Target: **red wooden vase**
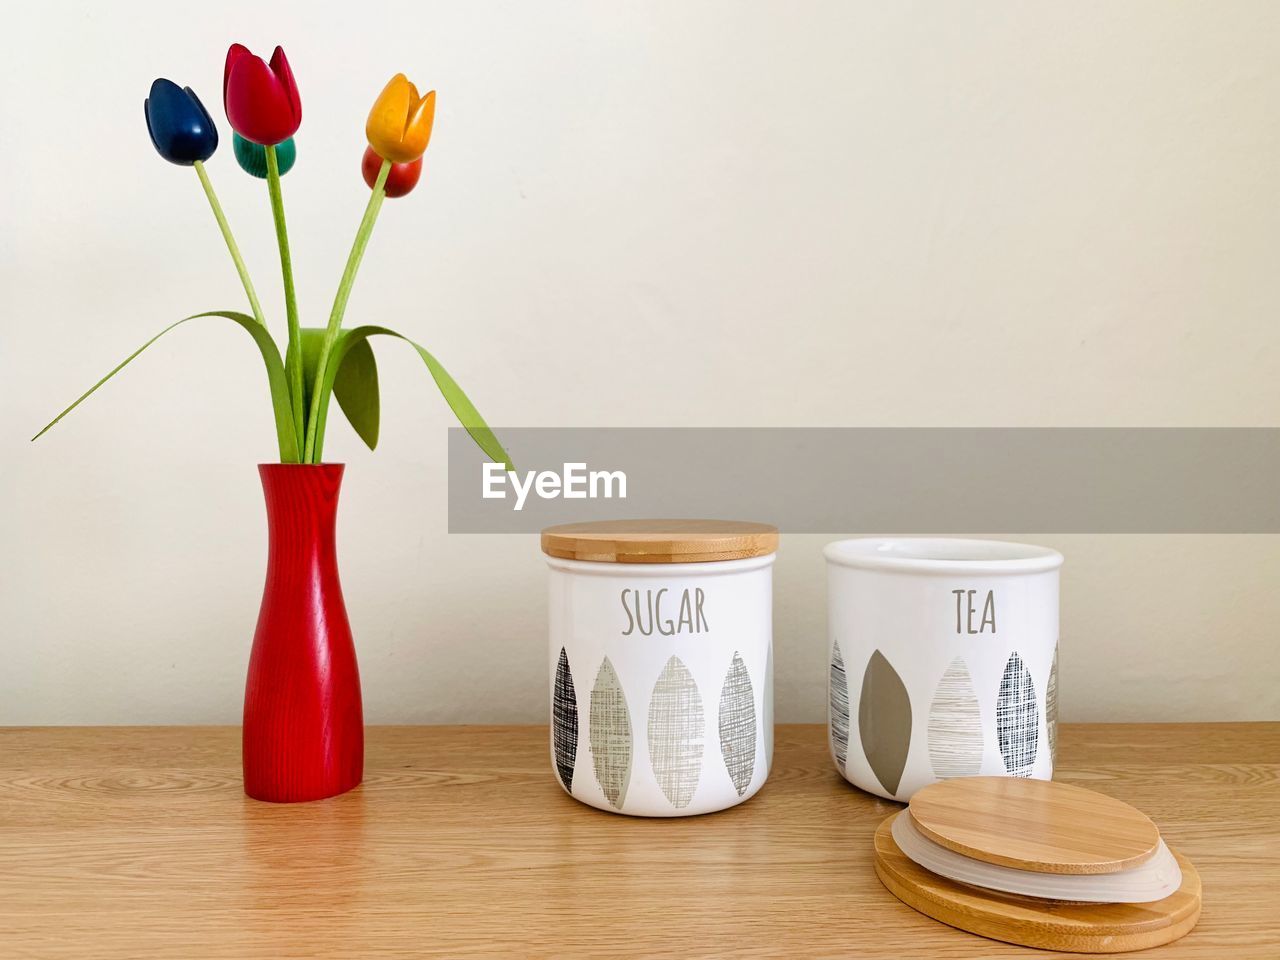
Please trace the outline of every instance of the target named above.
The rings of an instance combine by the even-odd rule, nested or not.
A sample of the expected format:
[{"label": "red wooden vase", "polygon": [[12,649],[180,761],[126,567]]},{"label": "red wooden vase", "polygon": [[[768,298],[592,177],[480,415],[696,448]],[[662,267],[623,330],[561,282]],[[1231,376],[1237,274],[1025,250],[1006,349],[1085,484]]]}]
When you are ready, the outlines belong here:
[{"label": "red wooden vase", "polygon": [[245,793],[256,799],[275,802],[309,801],[340,794],[360,784],[363,774],[363,714],[357,662],[337,570],[335,544],[336,510],[344,465],[260,464],[259,471],[265,495],[269,533],[269,546],[266,582],[249,664],[245,698],[242,753]]}]

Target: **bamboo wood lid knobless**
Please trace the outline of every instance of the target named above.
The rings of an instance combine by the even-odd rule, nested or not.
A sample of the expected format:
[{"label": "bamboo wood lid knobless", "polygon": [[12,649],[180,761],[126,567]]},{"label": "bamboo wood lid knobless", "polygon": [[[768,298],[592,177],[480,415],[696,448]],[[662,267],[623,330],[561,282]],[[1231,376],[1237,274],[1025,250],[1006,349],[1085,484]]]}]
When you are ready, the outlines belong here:
[{"label": "bamboo wood lid knobless", "polygon": [[970,777],[938,782],[916,792],[908,809],[919,831],[940,845],[979,861],[1043,873],[1070,874],[1110,874],[1142,863],[1156,854],[1160,839],[1158,828],[1144,813],[1119,800],[1070,784],[1015,777]]},{"label": "bamboo wood lid knobless", "polygon": [[1002,893],[950,880],[933,873],[906,857],[893,838],[892,823],[896,817],[910,815],[904,811],[892,815],[879,826],[874,837],[874,869],[885,887],[901,901],[935,920],[974,934],[1027,947],[1086,953],[1116,953],[1149,948],[1176,940],[1194,928],[1201,911],[1201,882],[1192,863],[1173,850],[1183,881],[1174,894],[1153,903],[1079,903]]},{"label": "bamboo wood lid knobless", "polygon": [[760,557],[776,552],[778,544],[778,529],[768,524],[734,521],[683,519],[601,521],[554,526],[543,530],[541,537],[541,550],[550,556],[563,559],[607,563],[649,563],[660,564],[723,561]]}]

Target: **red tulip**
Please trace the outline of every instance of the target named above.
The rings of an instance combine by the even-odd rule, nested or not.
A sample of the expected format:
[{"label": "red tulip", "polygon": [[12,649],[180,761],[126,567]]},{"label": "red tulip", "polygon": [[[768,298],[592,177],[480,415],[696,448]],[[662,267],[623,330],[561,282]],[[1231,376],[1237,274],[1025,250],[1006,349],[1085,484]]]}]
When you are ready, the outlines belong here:
[{"label": "red tulip", "polygon": [[[420,156],[410,163],[393,163],[384,186],[385,195],[389,198],[396,198],[408,194],[417,184],[421,174],[424,159]],[[371,148],[367,146],[362,161],[362,174],[367,185],[372,189],[375,184],[384,159]]]},{"label": "red tulip", "polygon": [[224,106],[231,127],[245,139],[263,145],[274,145],[286,140],[296,132],[301,122],[300,98],[295,80],[282,47],[276,47],[269,65],[238,42],[229,48],[224,69]]}]

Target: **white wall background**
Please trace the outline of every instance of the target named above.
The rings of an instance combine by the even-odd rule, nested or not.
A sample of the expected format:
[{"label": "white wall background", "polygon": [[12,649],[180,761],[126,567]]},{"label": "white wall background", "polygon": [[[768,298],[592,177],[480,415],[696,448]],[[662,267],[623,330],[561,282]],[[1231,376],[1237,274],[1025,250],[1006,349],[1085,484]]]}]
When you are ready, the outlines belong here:
[{"label": "white wall background", "polygon": [[[242,333],[215,320],[176,332],[35,446],[26,440],[51,415],[166,322],[203,308],[242,307],[243,297],[193,173],[161,162],[146,137],[140,104],[157,74],[196,88],[219,120],[225,143],[209,167],[277,330],[284,319],[265,187],[236,169],[219,103],[223,50],[236,39],[263,53],[283,41],[302,87],[301,159],[284,184],[304,321],[321,326],[367,194],[358,172],[366,110],[394,70],[439,89],[437,124],[423,182],[410,198],[386,203],[349,311],[349,322],[391,321],[433,347],[495,425],[1277,425],[1280,391],[1280,5],[1271,2],[853,3],[619,2],[294,4],[25,3],[8,12],[0,68],[5,199],[0,272],[0,500],[0,723],[236,722],[266,554],[256,463],[275,455],[260,361]],[[381,449],[370,455],[343,424],[330,430],[328,458],[349,462],[338,535],[371,722],[540,721],[546,712],[544,572],[535,538],[446,535],[444,432],[451,420],[415,355],[381,346],[384,417]],[[1065,553],[1061,690],[1067,720],[1280,718],[1280,540],[1273,537],[1044,537]],[[823,536],[788,536],[777,567],[777,717],[816,721],[825,714]]]}]

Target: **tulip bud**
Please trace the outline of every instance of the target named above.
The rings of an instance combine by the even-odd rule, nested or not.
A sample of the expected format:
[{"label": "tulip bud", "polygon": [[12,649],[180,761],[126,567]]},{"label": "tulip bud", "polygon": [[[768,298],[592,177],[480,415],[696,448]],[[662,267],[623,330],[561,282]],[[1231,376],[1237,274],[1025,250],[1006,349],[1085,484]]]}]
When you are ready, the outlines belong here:
[{"label": "tulip bud", "polygon": [[224,107],[231,127],[247,140],[264,145],[278,144],[292,136],[301,124],[301,109],[298,88],[283,49],[277,45],[269,65],[240,44],[233,44],[228,51],[224,69]]},{"label": "tulip bud", "polygon": [[[384,186],[385,195],[389,198],[402,197],[414,189],[421,175],[423,161],[420,157],[410,163],[393,163]],[[372,189],[375,185],[384,160],[370,147],[366,147],[362,162],[362,174],[367,185]]]},{"label": "tulip bud", "polygon": [[219,144],[217,131],[209,114],[191,88],[181,88],[171,81],[162,78],[154,80],[148,97],[144,102],[144,113],[152,142],[158,153],[171,163],[188,166],[210,159]]},{"label": "tulip bud", "polygon": [[435,103],[435,91],[431,91],[419,99],[417,88],[402,74],[397,74],[388,83],[373,105],[366,124],[366,134],[369,145],[381,157],[392,162],[406,164],[420,158],[427,148],[433,127]]},{"label": "tulip bud", "polygon": [[[267,170],[266,147],[252,142],[233,132],[233,150],[237,161],[242,170],[259,179],[267,179]],[[296,160],[296,144],[294,138],[291,137],[275,146],[279,175],[284,176],[292,168]]]}]

